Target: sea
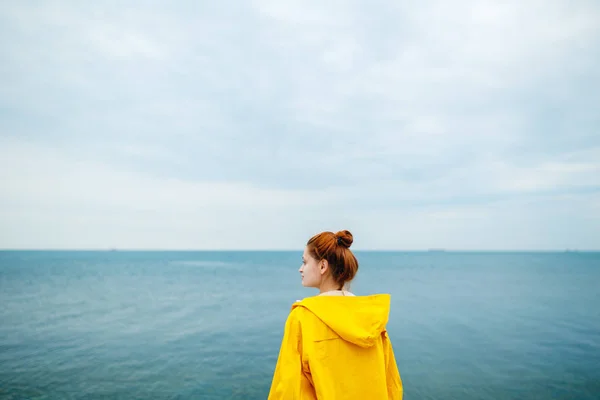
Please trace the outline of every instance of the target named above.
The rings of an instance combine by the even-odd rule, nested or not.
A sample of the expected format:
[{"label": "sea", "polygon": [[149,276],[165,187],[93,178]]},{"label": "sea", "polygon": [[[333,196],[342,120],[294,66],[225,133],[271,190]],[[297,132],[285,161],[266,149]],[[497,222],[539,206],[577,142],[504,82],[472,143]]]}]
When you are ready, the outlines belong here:
[{"label": "sea", "polygon": [[[303,249],[290,251],[0,251],[0,399],[158,399],[255,400],[267,398],[286,319],[294,301],[317,294],[315,290],[302,287],[299,273]],[[390,293],[392,301],[388,328],[405,391],[405,400],[441,399],[446,400],[557,399],[600,400],[600,252],[356,252],[360,270],[350,289],[357,295]]]}]

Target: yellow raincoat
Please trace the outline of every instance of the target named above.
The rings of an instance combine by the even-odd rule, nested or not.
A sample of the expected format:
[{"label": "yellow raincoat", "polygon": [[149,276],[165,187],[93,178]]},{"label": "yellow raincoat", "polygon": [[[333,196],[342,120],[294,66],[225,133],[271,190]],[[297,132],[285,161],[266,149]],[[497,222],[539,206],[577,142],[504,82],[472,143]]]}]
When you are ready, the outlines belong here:
[{"label": "yellow raincoat", "polygon": [[390,295],[380,294],[367,296],[319,296],[307,298],[294,304],[286,322],[284,334],[268,400],[342,400],[383,400],[388,399],[401,400],[403,396],[403,388],[391,343],[386,331],[390,305]]}]

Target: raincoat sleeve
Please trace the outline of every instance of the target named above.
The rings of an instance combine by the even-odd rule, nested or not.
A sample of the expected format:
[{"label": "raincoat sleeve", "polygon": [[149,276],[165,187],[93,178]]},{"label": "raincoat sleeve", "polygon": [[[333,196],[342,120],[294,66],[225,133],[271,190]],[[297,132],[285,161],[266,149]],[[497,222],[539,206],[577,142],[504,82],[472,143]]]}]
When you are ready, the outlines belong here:
[{"label": "raincoat sleeve", "polygon": [[294,310],[290,314],[286,322],[283,338],[277,363],[275,369],[268,400],[281,400],[316,399],[316,397],[313,386],[303,370],[302,349],[302,337],[301,322],[298,316],[298,310]]},{"label": "raincoat sleeve", "polygon": [[386,367],[386,379],[388,395],[389,400],[403,400],[403,386],[395,358],[393,348],[387,332],[383,331],[383,345]]}]

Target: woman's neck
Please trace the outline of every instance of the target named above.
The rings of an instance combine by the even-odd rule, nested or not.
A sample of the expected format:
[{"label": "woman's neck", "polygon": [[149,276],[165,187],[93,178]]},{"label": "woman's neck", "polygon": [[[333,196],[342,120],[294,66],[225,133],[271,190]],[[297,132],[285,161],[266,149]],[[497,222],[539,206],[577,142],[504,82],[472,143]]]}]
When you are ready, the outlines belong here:
[{"label": "woman's neck", "polygon": [[331,290],[333,291],[324,292],[319,294],[318,296],[355,296],[354,294],[348,291],[342,290]]},{"label": "woman's neck", "polygon": [[328,282],[326,283],[325,283],[319,287],[320,293],[321,294],[333,291],[338,291],[343,290],[343,286],[340,287],[340,285],[336,283],[332,282]]}]

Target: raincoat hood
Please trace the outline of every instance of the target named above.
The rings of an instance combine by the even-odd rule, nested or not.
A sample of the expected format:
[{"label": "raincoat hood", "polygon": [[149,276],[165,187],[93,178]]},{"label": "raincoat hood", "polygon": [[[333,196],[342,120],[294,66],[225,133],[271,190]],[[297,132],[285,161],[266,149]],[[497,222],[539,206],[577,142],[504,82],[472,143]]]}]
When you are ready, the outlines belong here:
[{"label": "raincoat hood", "polygon": [[312,313],[344,340],[365,348],[372,347],[380,337],[385,328],[388,321],[390,308],[390,294],[376,294],[367,296],[320,296],[310,297],[292,305],[292,309],[303,307]]}]

